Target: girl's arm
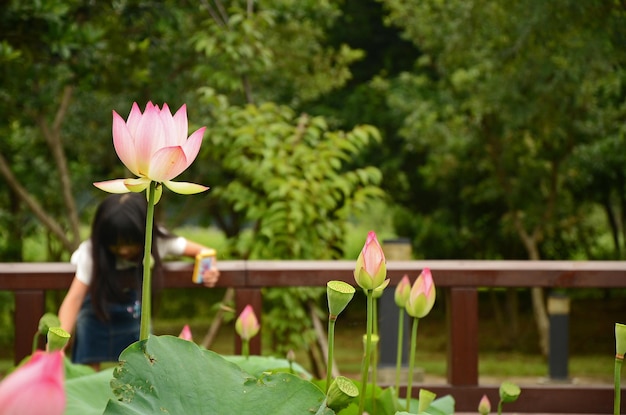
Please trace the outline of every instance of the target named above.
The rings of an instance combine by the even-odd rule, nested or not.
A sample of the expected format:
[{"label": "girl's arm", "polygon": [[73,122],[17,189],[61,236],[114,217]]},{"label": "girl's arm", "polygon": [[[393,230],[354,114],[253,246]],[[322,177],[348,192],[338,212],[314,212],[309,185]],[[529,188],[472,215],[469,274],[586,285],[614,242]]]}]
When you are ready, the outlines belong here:
[{"label": "girl's arm", "polygon": [[80,281],[75,276],[71,285],[60,307],[58,316],[61,322],[61,327],[69,333],[73,332],[79,310],[88,291],[89,286]]}]

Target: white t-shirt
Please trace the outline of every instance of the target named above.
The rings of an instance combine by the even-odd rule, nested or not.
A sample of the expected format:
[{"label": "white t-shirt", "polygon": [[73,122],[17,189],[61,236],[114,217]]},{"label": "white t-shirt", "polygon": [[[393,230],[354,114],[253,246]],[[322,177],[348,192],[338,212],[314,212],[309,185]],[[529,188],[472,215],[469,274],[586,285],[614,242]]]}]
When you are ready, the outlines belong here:
[{"label": "white t-shirt", "polygon": [[[70,261],[73,265],[76,265],[76,278],[85,284],[90,285],[92,278],[93,263],[91,238],[80,244],[77,250],[72,255]],[[175,256],[181,256],[186,248],[187,241],[183,236],[166,238],[156,237],[157,249],[160,257],[164,258],[170,255]]]}]

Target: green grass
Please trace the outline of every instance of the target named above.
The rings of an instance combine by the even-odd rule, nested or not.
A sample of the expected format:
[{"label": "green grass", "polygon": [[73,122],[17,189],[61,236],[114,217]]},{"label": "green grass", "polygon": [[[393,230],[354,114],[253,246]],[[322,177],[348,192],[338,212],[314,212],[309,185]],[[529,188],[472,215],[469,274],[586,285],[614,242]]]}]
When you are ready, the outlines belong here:
[{"label": "green grass", "polygon": [[[548,375],[548,365],[546,359],[537,353],[505,352],[482,347],[479,353],[479,374],[481,381],[485,378],[502,380],[511,378],[515,379],[524,378],[535,383]],[[418,346],[416,352],[416,367],[423,369],[426,376],[435,377],[443,381],[446,375],[447,365],[447,356],[445,350],[445,334],[440,331],[445,328],[439,316],[433,316],[431,325],[425,319],[423,329],[418,334]],[[364,332],[364,323],[357,319],[338,320],[335,343],[335,356],[338,368],[342,374],[358,380],[361,366],[362,352],[362,336]],[[609,353],[602,355],[596,353],[570,354],[569,365],[570,378],[585,383],[595,383],[612,384],[613,374],[613,356]],[[154,321],[154,332],[159,335],[166,334],[177,336],[185,324],[190,325],[196,343],[201,344],[209,328],[210,320],[198,318],[191,319],[187,318],[165,319],[161,318]],[[228,355],[234,354],[235,335],[232,321],[222,325],[214,342],[209,349],[221,354]],[[296,353],[296,360],[304,367],[311,370],[307,352],[299,349]],[[12,360],[4,358],[0,360],[0,379],[12,366]],[[267,347],[262,350],[267,355],[273,355]],[[268,345],[269,340],[262,343]]]},{"label": "green grass", "polygon": [[[509,378],[526,378],[535,384],[548,376],[548,362],[539,354],[493,351],[479,352],[479,377],[484,378],[494,378],[502,380]],[[335,342],[335,357],[338,368],[342,374],[358,380],[361,367],[363,330],[358,326],[349,324],[342,327],[338,323]],[[570,355],[569,364],[569,378],[585,383],[589,382],[611,384],[613,380],[613,356],[609,355],[586,354],[582,355]],[[422,368],[427,376],[445,379],[447,368],[447,356],[445,350],[434,350],[440,342],[423,338],[418,335],[419,342],[416,352],[416,367]],[[215,342],[209,349],[227,355],[234,353],[234,331],[231,323],[221,327]],[[155,323],[155,333],[178,335],[185,321],[168,320]],[[201,321],[197,321],[190,324],[196,343],[201,343],[209,325]],[[295,353],[298,363],[311,371],[311,367],[306,351],[300,350]],[[263,349],[264,354],[272,356],[272,350]]]}]

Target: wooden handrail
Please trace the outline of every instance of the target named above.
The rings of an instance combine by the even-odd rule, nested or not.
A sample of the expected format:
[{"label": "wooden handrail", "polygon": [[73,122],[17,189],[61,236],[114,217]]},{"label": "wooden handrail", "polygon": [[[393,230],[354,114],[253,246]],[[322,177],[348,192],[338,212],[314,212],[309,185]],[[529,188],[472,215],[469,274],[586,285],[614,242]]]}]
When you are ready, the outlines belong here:
[{"label": "wooden handrail", "polygon": [[[626,262],[614,261],[485,261],[443,260],[439,261],[389,261],[387,265],[391,286],[395,286],[406,273],[414,279],[425,266],[431,269],[436,286],[446,290],[448,319],[448,385],[420,385],[439,394],[451,393],[455,396],[457,410],[475,412],[478,400],[485,392],[493,402],[497,402],[497,387],[478,385],[478,303],[477,290],[481,287],[608,288],[626,288]],[[265,287],[324,286],[331,280],[340,280],[353,284],[354,261],[220,261],[221,277],[217,286],[235,288],[236,314],[250,303],[260,318],[262,301],[261,289]],[[15,358],[17,362],[30,353],[32,338],[37,329],[38,321],[44,311],[45,290],[67,290],[74,275],[75,267],[66,263],[0,263],[0,290],[15,291]],[[573,413],[612,413],[612,388],[600,386],[547,385],[538,387],[524,388],[523,398],[508,406],[508,410],[520,412]],[[188,262],[171,262],[166,264],[165,288],[192,288],[198,286],[191,281],[192,264]],[[250,353],[261,354],[260,336],[255,336],[250,345]],[[240,351],[241,343],[236,339],[235,351]]]}]

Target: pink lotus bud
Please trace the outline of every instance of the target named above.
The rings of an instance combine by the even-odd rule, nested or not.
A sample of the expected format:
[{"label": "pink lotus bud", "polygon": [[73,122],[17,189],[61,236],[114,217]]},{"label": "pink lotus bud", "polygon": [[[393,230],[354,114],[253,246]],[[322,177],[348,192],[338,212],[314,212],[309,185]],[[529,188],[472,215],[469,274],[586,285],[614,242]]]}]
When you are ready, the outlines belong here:
[{"label": "pink lotus bud", "polygon": [[373,290],[389,282],[386,279],[386,263],[384,253],[381,246],[378,241],[375,232],[369,231],[366,242],[362,250],[357,259],[354,275],[356,283],[364,290]]},{"label": "pink lotus bud", "polygon": [[408,275],[404,275],[400,282],[397,286],[394,295],[394,299],[397,306],[403,309],[406,307],[406,304],[410,294],[411,288],[411,284]]},{"label": "pink lotus bud", "polygon": [[409,315],[415,318],[424,318],[430,311],[434,304],[436,296],[436,291],[430,270],[427,268],[424,269],[412,286],[408,300],[406,304],[406,310]]},{"label": "pink lotus bud", "polygon": [[52,352],[36,351],[32,356],[30,360],[6,377],[0,384],[0,414],[37,415],[41,414],[52,415],[63,415],[66,405],[66,397],[64,387],[64,367],[62,350]]},{"label": "pink lotus bud", "polygon": [[190,328],[188,324],[185,324],[179,335],[179,338],[189,341],[193,341],[192,333]]},{"label": "pink lotus bud", "polygon": [[490,413],[491,411],[491,405],[489,400],[487,396],[483,395],[479,403],[478,410],[478,412],[482,415],[486,415]]},{"label": "pink lotus bud", "polygon": [[235,328],[242,340],[248,341],[258,333],[260,329],[259,323],[251,305],[247,305],[242,312],[236,321]]}]

